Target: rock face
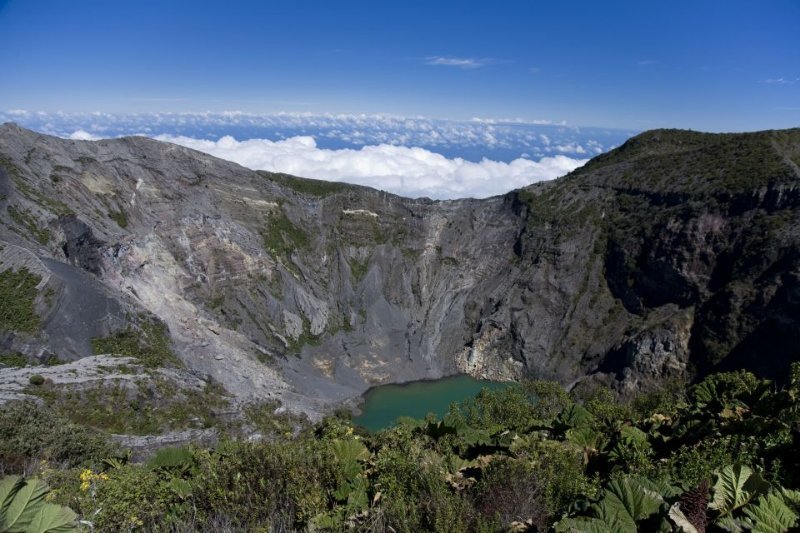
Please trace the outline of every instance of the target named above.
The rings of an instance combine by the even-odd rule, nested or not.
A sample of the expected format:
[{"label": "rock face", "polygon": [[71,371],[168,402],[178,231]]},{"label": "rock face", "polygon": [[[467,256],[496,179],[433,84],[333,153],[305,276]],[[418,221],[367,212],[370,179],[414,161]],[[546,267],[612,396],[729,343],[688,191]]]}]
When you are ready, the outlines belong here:
[{"label": "rock face", "polygon": [[[800,130],[718,135],[662,130],[644,133],[564,178],[484,200],[431,201],[406,199],[371,189],[254,171],[188,149],[139,137],[93,142],[56,139],[6,124],[0,132],[0,269],[17,268],[33,261],[61,285],[111,300],[81,307],[73,296],[61,298],[44,311],[40,335],[1,333],[0,351],[51,352],[66,360],[90,355],[89,338],[126,327],[125,320],[145,311],[167,324],[175,351],[190,369],[217,380],[239,398],[279,398],[290,408],[314,414],[380,383],[435,377],[460,372],[497,379],[549,378],[568,384],[592,375],[626,391],[649,387],[664,378],[744,366],[776,378],[800,355]],[[70,339],[53,334],[74,323]]]}]

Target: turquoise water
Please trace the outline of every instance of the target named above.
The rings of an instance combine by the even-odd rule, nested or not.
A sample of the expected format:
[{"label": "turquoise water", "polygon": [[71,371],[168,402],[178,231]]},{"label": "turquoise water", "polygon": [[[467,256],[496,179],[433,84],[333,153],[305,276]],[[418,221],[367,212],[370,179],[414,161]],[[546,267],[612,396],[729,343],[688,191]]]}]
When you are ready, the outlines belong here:
[{"label": "turquoise water", "polygon": [[400,417],[424,418],[428,413],[434,413],[440,418],[447,412],[451,403],[461,401],[476,396],[483,388],[496,389],[503,388],[509,384],[481,380],[465,375],[458,375],[430,381],[419,381],[402,384],[394,384],[379,386],[369,390],[364,396],[365,401],[361,408],[363,413],[353,418],[354,423],[374,432],[390,426]]}]

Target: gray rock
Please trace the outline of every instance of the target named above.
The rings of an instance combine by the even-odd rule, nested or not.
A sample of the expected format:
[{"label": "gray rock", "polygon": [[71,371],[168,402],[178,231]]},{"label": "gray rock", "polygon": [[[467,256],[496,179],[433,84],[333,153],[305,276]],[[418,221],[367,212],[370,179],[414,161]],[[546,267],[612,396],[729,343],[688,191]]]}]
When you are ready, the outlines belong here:
[{"label": "gray rock", "polygon": [[[744,366],[778,378],[797,354],[800,325],[800,191],[796,162],[800,147],[800,130],[721,136],[672,131],[647,132],[562,179],[485,200],[432,201],[407,199],[371,189],[257,172],[184,148],[139,137],[94,142],[61,140],[7,125],[0,128],[0,237],[5,247],[25,249],[28,263],[43,265],[55,286],[85,294],[93,303],[79,313],[74,338],[56,333],[70,328],[64,308],[47,319],[42,336],[24,341],[26,353],[42,349],[73,357],[86,356],[86,338],[118,328],[125,314],[145,311],[159,317],[169,328],[175,350],[191,370],[220,382],[241,401],[272,398],[313,417],[377,384],[435,377],[462,372],[493,379],[547,378],[569,384],[593,375],[625,392],[653,386],[665,377]],[[12,221],[5,208],[27,209],[41,227],[53,228],[54,238],[43,246]],[[0,349],[18,350],[22,340],[5,336]],[[741,167],[749,154],[761,154],[758,167]],[[69,297],[64,304],[83,310]]]}]

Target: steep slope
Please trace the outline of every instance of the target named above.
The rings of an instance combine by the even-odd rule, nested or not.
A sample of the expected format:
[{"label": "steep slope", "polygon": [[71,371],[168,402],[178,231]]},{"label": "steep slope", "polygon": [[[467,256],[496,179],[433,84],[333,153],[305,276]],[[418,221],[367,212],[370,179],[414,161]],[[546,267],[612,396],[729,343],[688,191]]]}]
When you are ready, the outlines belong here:
[{"label": "steep slope", "polygon": [[[590,375],[623,388],[638,388],[668,376],[721,367],[745,366],[776,375],[797,357],[798,306],[798,171],[800,130],[722,136],[666,130],[645,133],[562,179],[489,199],[440,202],[406,199],[365,188],[252,171],[191,150],[139,137],[91,142],[61,140],[7,125],[0,128],[0,259],[11,271],[35,263],[41,279],[35,304],[42,325],[31,330],[0,333],[0,350],[73,359],[89,355],[91,339],[159,319],[168,327],[174,350],[190,369],[219,381],[239,399],[277,397],[291,408],[314,414],[375,384],[465,372],[500,379],[547,377],[570,383]],[[114,303],[85,305],[79,286]],[[65,342],[63,323],[85,323]]]}]

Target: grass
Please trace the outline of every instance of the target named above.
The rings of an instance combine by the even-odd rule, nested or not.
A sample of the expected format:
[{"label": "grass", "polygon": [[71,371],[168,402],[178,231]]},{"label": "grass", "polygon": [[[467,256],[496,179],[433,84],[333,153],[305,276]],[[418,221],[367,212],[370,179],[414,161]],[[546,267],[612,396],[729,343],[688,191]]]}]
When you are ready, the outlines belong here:
[{"label": "grass", "polygon": [[270,293],[276,300],[283,300],[283,280],[282,275],[279,271],[275,270],[272,274],[268,281],[267,285]]},{"label": "grass", "polygon": [[288,219],[284,213],[280,213],[279,215],[271,217],[267,228],[262,232],[262,236],[264,247],[269,251],[277,255],[290,256],[295,250],[308,247],[310,240],[308,234],[296,226]]},{"label": "grass", "polygon": [[360,282],[366,275],[369,269],[370,256],[362,261],[354,258],[348,261],[350,268],[351,274],[355,282]]},{"label": "grass", "polygon": [[41,329],[41,319],[36,312],[34,304],[38,293],[37,286],[41,281],[41,277],[32,273],[26,268],[22,268],[16,271],[9,269],[0,273],[0,299],[3,303],[0,307],[0,331],[35,333]]},{"label": "grass", "polygon": [[16,224],[27,231],[28,235],[32,237],[42,245],[46,245],[51,240],[51,232],[46,228],[40,228],[36,220],[27,209],[18,209],[11,204],[7,208],[9,215]]},{"label": "grass", "polygon": [[110,433],[139,435],[156,434],[193,427],[211,427],[218,422],[215,411],[227,407],[228,400],[217,386],[208,385],[202,390],[176,388],[175,384],[162,377],[158,376],[151,379],[140,379],[132,386],[121,380],[109,380],[88,388],[74,388],[68,385],[45,384],[40,386],[27,388],[26,392],[41,398],[47,406],[60,416],[67,418],[73,423]]},{"label": "grass", "polygon": [[18,168],[14,165],[10,159],[4,157],[0,157],[0,168],[3,168],[5,172],[9,175],[17,177],[20,175]]},{"label": "grass", "polygon": [[83,427],[74,424],[68,419],[58,415],[45,406],[29,401],[13,401],[0,405],[0,464],[6,472],[21,472],[34,461],[51,461],[55,464],[68,467],[100,461],[115,454],[117,450],[116,446],[105,436]]},{"label": "grass", "polygon": [[287,412],[278,414],[276,411],[280,406],[279,402],[274,400],[249,404],[243,408],[243,413],[245,421],[263,435],[266,436],[287,438],[293,436],[296,427],[308,427],[308,420],[305,416],[297,415]]},{"label": "grass", "polygon": [[177,367],[182,366],[181,361],[176,357],[171,348],[171,342],[167,327],[162,323],[145,317],[136,329],[132,326],[105,337],[94,337],[91,342],[94,354],[110,354],[123,357],[134,357],[143,365],[150,368],[169,366]]},{"label": "grass", "polygon": [[49,197],[28,185],[20,178],[14,180],[17,189],[27,198],[33,202],[49,210],[57,215],[64,215],[73,214],[73,212],[67,205],[60,201]]},{"label": "grass", "polygon": [[24,367],[28,365],[28,360],[22,353],[14,352],[16,353],[4,354],[0,354],[0,365],[3,365],[7,367],[20,368]]},{"label": "grass", "polygon": [[742,134],[709,134],[680,130],[653,130],[631,138],[619,148],[595,158],[584,167],[574,172],[573,177],[595,173],[596,177],[618,186],[646,190],[657,190],[661,192],[681,191],[694,196],[711,193],[725,195],[751,191],[763,186],[796,179],[794,173],[784,161],[784,155],[791,157],[793,145],[800,141],[800,130],[781,132],[772,131]]},{"label": "grass", "polygon": [[324,197],[346,191],[352,187],[345,184],[305,178],[294,177],[286,174],[261,172],[262,175],[272,182],[288,187],[293,190],[302,194],[317,197]]},{"label": "grass", "polygon": [[115,221],[119,227],[125,229],[128,225],[128,220],[125,211],[121,209],[122,210],[116,211],[112,210],[108,212],[108,217]]}]

